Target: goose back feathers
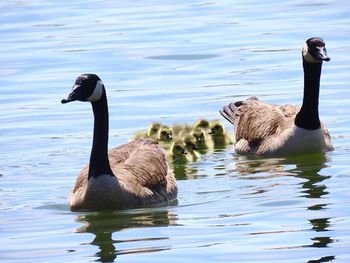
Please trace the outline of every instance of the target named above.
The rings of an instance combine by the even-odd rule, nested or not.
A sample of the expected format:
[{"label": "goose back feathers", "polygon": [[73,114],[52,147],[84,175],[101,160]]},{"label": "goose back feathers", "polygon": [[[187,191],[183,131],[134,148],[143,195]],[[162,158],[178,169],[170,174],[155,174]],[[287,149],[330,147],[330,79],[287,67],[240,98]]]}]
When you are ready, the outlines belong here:
[{"label": "goose back feathers", "polygon": [[156,144],[153,141],[145,139],[138,139],[110,150],[108,154],[109,160],[113,175],[105,174],[94,177],[88,178],[89,164],[83,169],[77,179],[69,200],[69,204],[72,210],[100,210],[114,208],[112,209],[143,206],[167,202],[176,199],[177,191],[175,178],[166,161],[164,151]]}]

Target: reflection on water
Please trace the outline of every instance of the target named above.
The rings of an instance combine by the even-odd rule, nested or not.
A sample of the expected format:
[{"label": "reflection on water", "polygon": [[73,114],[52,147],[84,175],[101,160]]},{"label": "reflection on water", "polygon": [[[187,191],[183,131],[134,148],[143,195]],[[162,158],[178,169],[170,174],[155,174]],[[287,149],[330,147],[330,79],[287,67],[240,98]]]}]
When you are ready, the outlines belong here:
[{"label": "reflection on water", "polygon": [[150,246],[125,249],[118,249],[118,244],[125,243],[133,243],[142,245],[168,239],[168,237],[158,237],[144,238],[126,239],[128,240],[113,239],[113,235],[118,237],[118,232],[127,229],[151,227],[165,227],[171,225],[176,225],[176,215],[168,211],[156,210],[136,210],[128,212],[103,212],[89,213],[77,216],[77,221],[82,223],[85,225],[78,228],[77,233],[91,233],[95,236],[90,244],[98,247],[99,251],[95,254],[99,261],[104,262],[112,262],[116,259],[118,255],[134,253],[140,253],[155,252],[170,249],[170,247],[166,246],[158,247]]},{"label": "reflection on water", "polygon": [[196,175],[198,171],[194,166],[189,163],[173,163],[171,166],[172,169],[177,180],[182,180],[187,179],[191,177],[196,177]]},{"label": "reflection on water", "polygon": [[317,263],[328,262],[332,262],[337,258],[334,256],[327,256],[314,260],[309,260],[308,263]]},{"label": "reflection on water", "polygon": [[[236,168],[241,177],[247,178],[255,181],[258,177],[263,178],[277,178],[283,176],[292,176],[303,179],[300,185],[302,189],[300,192],[303,198],[316,199],[317,203],[306,207],[306,210],[319,211],[325,212],[328,208],[328,203],[322,203],[323,198],[328,194],[326,180],[330,178],[330,176],[323,175],[320,173],[322,169],[327,167],[326,163],[331,161],[324,152],[319,152],[283,158],[260,158],[252,156],[236,156]],[[318,218],[307,219],[312,229],[315,233],[315,236],[311,238],[311,244],[302,246],[303,247],[327,247],[335,241],[329,234],[330,221],[329,217],[322,217]],[[310,260],[307,262],[328,262],[336,257],[332,255],[316,260]],[[261,193],[267,190],[258,191],[255,193]]]}]

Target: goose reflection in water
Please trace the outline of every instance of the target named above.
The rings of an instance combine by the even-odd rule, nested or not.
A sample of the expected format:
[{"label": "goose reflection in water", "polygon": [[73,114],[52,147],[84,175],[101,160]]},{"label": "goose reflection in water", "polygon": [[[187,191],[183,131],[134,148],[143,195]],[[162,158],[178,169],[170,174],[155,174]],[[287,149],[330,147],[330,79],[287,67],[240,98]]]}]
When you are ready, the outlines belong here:
[{"label": "goose reflection in water", "polygon": [[[301,183],[301,198],[313,199],[310,206],[306,208],[311,218],[314,214],[310,211],[318,211],[315,218],[307,219],[311,228],[310,230],[315,232],[315,236],[311,238],[311,244],[299,246],[299,248],[306,247],[313,247],[317,248],[324,247],[328,247],[331,243],[335,242],[331,236],[329,231],[331,218],[326,216],[321,218],[322,213],[327,210],[329,205],[324,198],[328,194],[326,182],[324,182],[332,176],[321,174],[322,169],[327,168],[327,163],[330,162],[329,157],[324,152],[318,152],[283,158],[261,158],[254,156],[235,156],[236,160],[236,171],[241,178],[250,180],[267,179],[285,176],[292,176],[303,179]],[[329,255],[316,259],[311,259],[307,262],[329,262],[335,259],[335,255]],[[267,188],[255,189],[254,194],[259,194],[271,190],[270,187],[274,187],[277,185],[271,185]]]},{"label": "goose reflection in water", "polygon": [[99,251],[95,255],[100,262],[112,262],[116,259],[118,255],[134,253],[141,253],[161,251],[170,249],[170,246],[154,246],[120,250],[117,249],[116,244],[119,244],[127,242],[132,242],[136,244],[137,242],[158,241],[166,240],[169,238],[164,236],[160,237],[144,238],[121,240],[114,240],[112,236],[115,233],[119,231],[134,228],[155,227],[176,225],[176,215],[169,211],[165,210],[159,210],[155,209],[145,210],[133,210],[117,212],[93,212],[79,215],[76,220],[84,224],[84,226],[78,228],[77,233],[91,233],[96,236],[90,244],[98,247]]}]

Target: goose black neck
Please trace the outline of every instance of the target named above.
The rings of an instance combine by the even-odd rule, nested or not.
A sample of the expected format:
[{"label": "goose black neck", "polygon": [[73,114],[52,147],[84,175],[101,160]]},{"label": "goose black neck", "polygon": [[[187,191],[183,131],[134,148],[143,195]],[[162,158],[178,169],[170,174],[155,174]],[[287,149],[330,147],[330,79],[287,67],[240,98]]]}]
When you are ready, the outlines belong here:
[{"label": "goose black neck", "polygon": [[295,125],[299,127],[304,129],[311,130],[319,129],[321,125],[320,123],[318,107],[319,103],[319,96],[320,80],[322,65],[322,63],[309,63],[303,59],[304,77],[304,93],[302,106],[295,119]]},{"label": "goose black neck", "polygon": [[92,148],[90,158],[88,178],[94,177],[96,178],[101,175],[105,174],[113,176],[108,157],[108,146],[109,126],[108,107],[106,94],[105,90],[104,90],[101,98],[97,101],[91,103],[92,105],[94,116],[94,127]]}]

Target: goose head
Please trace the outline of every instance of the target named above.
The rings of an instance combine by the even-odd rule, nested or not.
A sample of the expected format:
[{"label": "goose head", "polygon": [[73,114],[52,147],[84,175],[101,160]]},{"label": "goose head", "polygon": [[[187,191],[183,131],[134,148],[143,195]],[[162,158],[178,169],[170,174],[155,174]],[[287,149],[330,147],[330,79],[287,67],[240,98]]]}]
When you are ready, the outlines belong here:
[{"label": "goose head", "polygon": [[162,125],[164,126],[161,126],[158,132],[158,134],[157,139],[161,141],[171,141],[172,137],[172,131],[170,127],[168,126]]},{"label": "goose head", "polygon": [[320,63],[324,61],[329,61],[330,57],[327,55],[327,51],[325,47],[325,43],[322,38],[316,37],[312,37],[314,38],[309,38],[304,45],[302,54],[304,60],[310,63]]},{"label": "goose head", "polygon": [[210,122],[209,129],[210,129],[209,134],[211,134],[213,136],[221,136],[225,135],[225,129],[223,123],[220,121],[217,120]]},{"label": "goose head", "polygon": [[147,132],[147,136],[151,137],[155,136],[153,137],[157,136],[158,133],[161,127],[161,124],[159,123],[153,123],[151,124],[150,124],[148,129]]},{"label": "goose head", "polygon": [[76,80],[72,88],[72,90],[66,99],[62,99],[60,103],[66,103],[74,101],[82,101],[95,102],[101,99],[102,96],[104,91],[104,86],[101,80],[97,75],[93,74],[81,74]]}]

